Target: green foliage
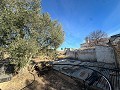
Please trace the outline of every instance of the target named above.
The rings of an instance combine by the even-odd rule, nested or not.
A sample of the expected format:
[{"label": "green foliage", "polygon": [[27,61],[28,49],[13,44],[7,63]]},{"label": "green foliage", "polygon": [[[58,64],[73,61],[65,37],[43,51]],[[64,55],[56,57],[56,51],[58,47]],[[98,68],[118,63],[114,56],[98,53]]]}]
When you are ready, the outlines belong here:
[{"label": "green foliage", "polygon": [[21,40],[17,40],[11,43],[8,50],[10,52],[11,56],[12,57],[14,61],[12,63],[16,64],[18,67],[20,64],[20,67],[24,67],[29,61],[32,57],[34,55],[38,52],[38,48],[39,49],[36,41],[32,40],[28,40],[20,39]]},{"label": "green foliage", "polygon": [[52,53],[55,50],[63,43],[64,39],[64,31],[63,33],[62,27],[56,20],[52,21],[48,13],[41,13],[41,8],[39,0],[0,0],[0,46],[1,52],[4,51],[8,52],[10,55],[10,57],[14,59],[12,62],[13,63],[20,68],[25,66],[30,60],[32,57],[33,56],[39,53],[42,53],[47,54],[48,49],[52,49]]}]

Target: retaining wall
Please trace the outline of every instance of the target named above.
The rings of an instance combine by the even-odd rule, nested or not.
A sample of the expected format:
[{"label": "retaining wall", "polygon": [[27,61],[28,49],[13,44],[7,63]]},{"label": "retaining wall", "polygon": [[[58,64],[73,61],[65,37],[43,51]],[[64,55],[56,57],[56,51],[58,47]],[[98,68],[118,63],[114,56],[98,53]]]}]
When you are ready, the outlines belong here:
[{"label": "retaining wall", "polygon": [[94,48],[81,50],[67,51],[66,52],[66,56],[70,58],[77,59],[84,61],[95,61],[109,63],[114,63],[115,61],[114,53],[112,48],[111,47],[103,46],[97,46]]}]

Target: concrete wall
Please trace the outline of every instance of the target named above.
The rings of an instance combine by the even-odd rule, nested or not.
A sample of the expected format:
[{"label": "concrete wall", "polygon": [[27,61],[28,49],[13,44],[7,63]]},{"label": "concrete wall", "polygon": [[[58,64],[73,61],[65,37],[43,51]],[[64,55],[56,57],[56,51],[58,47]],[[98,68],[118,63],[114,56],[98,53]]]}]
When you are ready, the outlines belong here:
[{"label": "concrete wall", "polygon": [[77,53],[76,58],[84,61],[96,61],[96,56],[95,49],[84,49],[86,50],[81,50],[77,51]]},{"label": "concrete wall", "polygon": [[96,58],[95,49],[84,49],[86,50],[82,50],[68,51],[66,53],[67,57],[77,59],[84,61],[96,61]]},{"label": "concrete wall", "polygon": [[117,58],[119,65],[120,68],[120,38],[119,41],[118,40],[116,48],[117,54]]},{"label": "concrete wall", "polygon": [[119,69],[120,67],[120,52],[118,52],[117,58],[119,65]]},{"label": "concrete wall", "polygon": [[66,56],[69,58],[76,58],[76,51],[66,51]]},{"label": "concrete wall", "polygon": [[114,63],[115,62],[115,58],[113,49],[111,47],[103,46],[96,46],[95,50],[96,52],[97,61],[100,62],[110,63]]},{"label": "concrete wall", "polygon": [[97,46],[94,48],[81,50],[69,51],[66,52],[67,57],[75,59],[78,59],[84,61],[95,61],[109,63],[114,63],[115,61],[114,53],[112,48],[111,47],[103,46]]}]

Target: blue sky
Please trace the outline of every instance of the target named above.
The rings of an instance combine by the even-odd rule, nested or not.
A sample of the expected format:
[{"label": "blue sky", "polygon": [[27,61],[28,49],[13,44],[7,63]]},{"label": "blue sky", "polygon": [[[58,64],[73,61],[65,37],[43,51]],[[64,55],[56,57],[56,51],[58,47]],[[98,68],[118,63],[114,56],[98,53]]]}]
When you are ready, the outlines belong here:
[{"label": "blue sky", "polygon": [[59,47],[62,48],[66,48],[64,47],[73,48],[80,48],[80,44],[84,42],[84,38],[91,32],[99,29],[106,32],[109,36],[119,33],[120,33],[120,0],[42,0],[42,12],[48,12],[51,16],[51,18],[59,21],[62,25],[65,32],[65,39],[64,43]]}]

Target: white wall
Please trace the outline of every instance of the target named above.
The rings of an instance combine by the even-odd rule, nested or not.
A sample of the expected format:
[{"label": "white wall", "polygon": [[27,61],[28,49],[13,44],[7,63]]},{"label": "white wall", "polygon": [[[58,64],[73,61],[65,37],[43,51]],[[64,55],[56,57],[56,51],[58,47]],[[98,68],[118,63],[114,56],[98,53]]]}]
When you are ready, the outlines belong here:
[{"label": "white wall", "polygon": [[67,57],[72,58],[78,59],[84,61],[96,61],[96,58],[95,49],[87,49],[83,50],[79,50],[73,51],[69,51],[66,53]]},{"label": "white wall", "polygon": [[67,51],[66,54],[67,57],[70,58],[75,58],[75,51]]},{"label": "white wall", "polygon": [[114,52],[112,48],[111,47],[103,46],[96,46],[96,50],[95,48],[96,52],[96,55],[98,63],[99,62],[112,63],[116,62],[115,61]]},{"label": "white wall", "polygon": [[94,48],[81,50],[71,51],[67,51],[66,53],[67,57],[77,59],[84,61],[95,61],[109,63],[114,63],[115,61],[114,53],[112,48],[111,47],[103,46],[97,46]]},{"label": "white wall", "polygon": [[77,51],[77,58],[84,61],[96,61],[96,58],[95,49],[84,49],[86,50],[81,50]]}]

